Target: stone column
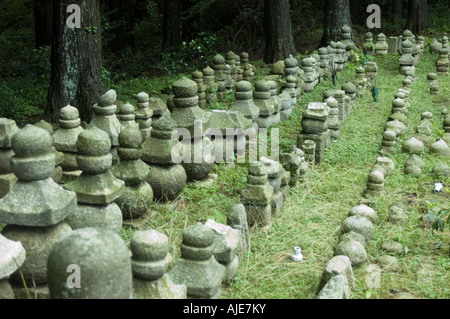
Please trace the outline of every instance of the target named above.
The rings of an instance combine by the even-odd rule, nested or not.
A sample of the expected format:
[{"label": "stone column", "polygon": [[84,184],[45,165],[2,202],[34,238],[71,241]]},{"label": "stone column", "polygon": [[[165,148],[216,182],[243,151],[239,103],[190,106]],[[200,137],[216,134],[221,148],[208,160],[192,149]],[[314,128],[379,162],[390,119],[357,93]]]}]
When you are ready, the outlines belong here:
[{"label": "stone column", "polygon": [[131,220],[144,216],[148,213],[153,201],[153,192],[147,180],[150,170],[148,166],[139,158],[142,156],[142,150],[140,147],[143,141],[140,131],[135,127],[126,127],[119,135],[119,143],[118,154],[121,161],[115,166],[111,170],[115,177],[125,182],[124,190],[121,196],[116,199],[116,203],[120,206],[124,219]]},{"label": "stone column", "polygon": [[247,215],[247,219],[250,227],[254,226],[264,228],[270,228],[272,224],[271,219],[272,219],[271,200],[273,196],[273,187],[268,182],[267,170],[264,164],[258,161],[251,164],[249,168],[249,172],[247,178],[247,183],[246,188],[243,189],[241,193],[241,202],[245,207]]},{"label": "stone column", "polygon": [[190,155],[190,159],[184,160],[181,164],[185,170],[189,181],[204,179],[210,172],[214,165],[214,148],[212,142],[205,135],[204,128],[208,127],[208,122],[211,116],[211,112],[206,112],[198,107],[197,84],[193,81],[187,78],[183,78],[173,83],[174,102],[175,108],[171,115],[178,129],[184,129],[189,131],[190,135],[190,139],[185,138],[184,133],[181,132],[183,137],[182,143],[185,145],[185,149],[187,153],[185,157]]},{"label": "stone column", "polygon": [[118,118],[123,127],[134,127],[139,128],[139,124],[135,122],[135,110],[134,106],[127,102],[128,103],[124,103],[120,108],[119,106],[119,111]]},{"label": "stone column", "polygon": [[315,161],[317,164],[321,162],[323,158],[326,145],[328,145],[330,140],[330,131],[328,127],[329,123],[328,114],[329,116],[328,106],[324,103],[313,102],[309,104],[307,109],[303,113],[302,124],[302,130],[298,136],[297,143],[297,147],[303,145],[306,140],[312,140],[316,143],[315,156]]},{"label": "stone column", "polygon": [[152,126],[151,128],[152,122],[153,110],[149,108],[149,96],[146,92],[142,92],[137,95],[137,109],[135,113],[136,122],[139,124],[139,128],[144,141],[151,136]]},{"label": "stone column", "polygon": [[11,141],[12,137],[18,130],[15,121],[5,118],[0,118],[0,198],[3,198],[11,189],[14,184],[17,180],[17,177],[13,173],[11,169],[10,162],[10,158],[14,156],[14,152],[11,147]]},{"label": "stone column", "polygon": [[[48,132],[33,125],[28,125],[14,134],[11,140],[11,147],[15,154],[10,160],[11,168],[18,179],[10,191],[0,202],[0,223],[8,224],[1,233],[8,239],[21,242],[26,251],[26,258],[21,268],[22,273],[27,284],[30,288],[33,281],[36,285],[47,284],[47,259],[51,246],[61,237],[70,232],[72,228],[63,221],[75,212],[76,206],[76,193],[65,190],[53,181],[50,176],[55,166],[55,155],[51,151],[53,140]],[[17,271],[10,278],[15,282],[21,284],[23,280]]]},{"label": "stone column", "polygon": [[200,108],[204,109],[206,106],[206,95],[205,90],[206,92],[206,87],[203,80],[203,73],[199,71],[194,71],[192,74],[192,79],[197,83],[198,89],[197,94],[199,98],[199,102],[198,103]]},{"label": "stone column", "polygon": [[110,90],[100,97],[100,103],[93,105],[94,114],[91,121],[89,126],[94,126],[107,133],[111,141],[111,152],[115,158],[116,156],[116,149],[119,144],[118,140],[118,136],[122,128],[122,126],[118,119],[116,115],[117,106],[115,104],[117,99],[117,95],[115,90]]},{"label": "stone column", "polygon": [[375,54],[378,55],[386,55],[388,51],[388,45],[386,41],[386,37],[383,33],[379,33],[377,37],[377,41],[375,45]]},{"label": "stone column", "polygon": [[139,231],[134,234],[131,240],[130,246],[132,254],[131,264],[133,275],[133,299],[186,299],[186,285],[175,285],[166,273],[169,263],[169,245],[167,236],[154,230],[147,230],[145,231]]},{"label": "stone column", "polygon": [[253,128],[257,131],[258,129],[258,125],[256,121],[260,114],[260,110],[255,104],[253,100],[253,96],[252,87],[251,83],[247,81],[241,81],[236,84],[235,100],[230,110],[233,111],[237,111],[241,112],[244,117],[252,121]]},{"label": "stone column", "polygon": [[[158,121],[153,128],[152,136],[145,141],[142,145],[142,149],[143,153],[141,159],[148,164],[150,168],[150,172],[148,176],[147,181],[153,190],[154,198],[160,201],[174,200],[185,186],[187,179],[186,173],[183,167],[177,162],[176,164],[172,155],[172,149],[181,159],[182,153],[182,147],[179,141],[171,138],[173,130],[176,130],[176,124],[169,115]],[[179,150],[178,154],[176,150]]]},{"label": "stone column", "polygon": [[187,298],[199,298],[218,299],[220,296],[222,283],[226,275],[226,267],[217,262],[214,256],[214,244],[215,238],[214,231],[204,225],[198,224],[186,228],[183,233],[183,240],[180,247],[181,253],[181,257],[177,262],[169,273],[169,276],[175,284],[185,285],[187,289]]},{"label": "stone column", "polygon": [[77,161],[79,167],[83,172],[78,178],[64,185],[64,188],[73,191],[77,194],[78,206],[75,212],[66,219],[66,222],[74,229],[90,227],[104,228],[119,233],[122,227],[122,213],[119,207],[114,201],[121,196],[124,190],[125,183],[117,178],[111,173],[112,157],[110,153],[111,145],[110,140],[105,132],[95,127],[90,127],[82,132],[78,137],[76,145],[78,150]]},{"label": "stone column", "polygon": [[268,128],[273,125],[276,119],[274,115],[275,111],[274,105],[272,104],[270,99],[271,95],[270,90],[270,82],[263,80],[261,80],[255,83],[255,90],[253,93],[254,100],[254,104],[259,108],[259,117],[255,120],[259,128]]},{"label": "stone column", "polygon": [[76,161],[76,155],[78,151],[76,146],[76,142],[79,134],[85,130],[80,126],[81,122],[78,110],[74,107],[68,105],[60,110],[59,126],[61,127],[53,134],[54,146],[57,150],[63,153],[63,160],[61,164],[63,171],[63,181],[68,181],[76,179],[81,173],[81,172]]}]

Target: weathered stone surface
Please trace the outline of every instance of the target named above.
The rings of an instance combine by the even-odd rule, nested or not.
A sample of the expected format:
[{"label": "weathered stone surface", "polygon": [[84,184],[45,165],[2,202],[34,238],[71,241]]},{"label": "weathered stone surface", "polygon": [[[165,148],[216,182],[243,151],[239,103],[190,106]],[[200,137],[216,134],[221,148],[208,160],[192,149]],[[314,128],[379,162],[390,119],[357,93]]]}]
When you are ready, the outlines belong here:
[{"label": "weathered stone surface", "polygon": [[338,275],[331,278],[320,292],[317,299],[350,299],[350,291],[346,276],[342,275]]},{"label": "weathered stone surface", "polygon": [[0,300],[13,299],[15,299],[14,293],[11,286],[8,281],[7,279],[0,279]]},{"label": "weathered stone surface", "polygon": [[319,287],[324,287],[329,280],[334,276],[342,275],[346,277],[350,290],[354,290],[355,286],[354,278],[350,260],[347,256],[335,256],[329,260],[322,275],[321,282]]},{"label": "weathered stone surface", "polygon": [[14,120],[5,118],[0,118],[0,148],[10,148],[11,146],[11,141],[14,134],[19,130]]},{"label": "weathered stone surface", "polygon": [[424,144],[419,140],[413,137],[403,143],[402,147],[402,151],[411,154],[419,154],[423,152],[424,148]]},{"label": "weathered stone surface", "polygon": [[9,193],[4,198],[0,200],[0,221],[7,224],[29,226],[43,227],[57,224],[75,211],[77,198],[75,192],[66,191],[60,186],[54,182],[51,178],[46,178],[48,179],[30,182],[22,181],[17,181]]},{"label": "weathered stone surface", "polygon": [[429,150],[431,154],[432,153],[436,154],[437,156],[450,157],[450,148],[446,142],[442,139],[439,140],[431,145]]},{"label": "weathered stone surface", "polygon": [[202,225],[199,224],[187,227],[183,233],[183,241],[181,247],[182,256],[168,274],[175,284],[184,284],[187,288],[188,298],[192,297],[203,298],[218,298],[220,294],[221,284],[225,277],[226,267],[217,262],[213,255],[214,230]]},{"label": "weathered stone surface", "polygon": [[125,183],[117,178],[109,171],[105,173],[96,175],[87,174],[83,172],[77,179],[64,185],[64,188],[76,192],[78,202],[80,203],[98,205],[102,205],[110,203],[120,197],[124,190]]},{"label": "weathered stone surface", "polygon": [[377,262],[380,266],[382,270],[391,271],[397,271],[399,268],[399,264],[397,258],[387,255],[383,255],[377,258]]},{"label": "weathered stone surface", "polygon": [[22,265],[25,260],[26,252],[24,248],[21,243],[9,240],[0,233],[0,279],[7,277],[13,273]]},{"label": "weathered stone surface", "polygon": [[340,237],[340,241],[342,241],[346,239],[349,239],[354,240],[360,243],[365,246],[366,242],[366,240],[364,236],[359,233],[353,232],[355,231],[352,231],[345,233]]},{"label": "weathered stone surface", "polygon": [[396,203],[398,204],[391,205],[388,212],[388,218],[391,223],[396,224],[404,223],[408,220],[409,214],[404,205],[400,203]]},{"label": "weathered stone surface", "polygon": [[[72,230],[68,224],[62,222],[56,225],[47,227],[32,227],[8,225],[3,229],[2,234],[7,238],[14,241],[20,241],[26,251],[26,256],[25,261],[20,268],[26,282],[30,283],[34,281],[37,285],[47,283],[47,259],[52,245],[63,236],[71,232]],[[19,272],[16,272],[11,275],[11,280],[17,283],[22,284],[22,279]],[[64,270],[67,279],[66,267]]]},{"label": "weathered stone surface", "polygon": [[133,299],[187,299],[187,290],[185,285],[175,285],[168,275],[164,275],[161,279],[153,281],[149,281],[143,280],[137,278],[133,278]]},{"label": "weathered stone surface", "polygon": [[103,228],[114,232],[119,233],[122,227],[122,213],[120,207],[114,202],[108,204],[102,205],[87,205],[79,203],[74,213],[67,217],[65,221],[74,229],[89,227]]},{"label": "weathered stone surface", "polygon": [[373,236],[374,232],[374,228],[372,223],[366,218],[364,217],[352,216],[345,219],[342,224],[344,232],[348,232],[353,231],[362,235],[367,239],[365,240],[370,240]]},{"label": "weathered stone surface", "polygon": [[[48,266],[50,294],[52,299],[130,299],[132,295],[132,275],[129,251],[124,241],[116,234],[105,229],[91,228],[84,228],[72,232],[62,238],[52,246],[48,259]],[[80,283],[81,289],[75,289],[67,287],[68,265],[78,265],[80,272]]]},{"label": "weathered stone surface", "polygon": [[391,240],[388,240],[381,245],[381,249],[387,252],[389,252],[397,254],[402,254],[403,252],[403,246],[399,243],[395,241]]},{"label": "weathered stone surface", "polygon": [[335,251],[335,255],[343,255],[348,256],[353,266],[359,265],[365,262],[367,258],[365,247],[360,243],[354,240],[350,239],[345,239],[338,244]]},{"label": "weathered stone surface", "polygon": [[243,204],[237,204],[231,209],[227,215],[227,224],[232,227],[236,230],[239,231],[240,235],[238,254],[239,258],[243,259],[242,258],[245,253],[249,251],[250,247],[250,238],[247,220],[247,216],[245,208]]},{"label": "weathered stone surface", "polygon": [[375,210],[368,206],[364,204],[360,204],[360,205],[354,207],[350,210],[349,215],[349,216],[353,216],[364,217],[368,219],[373,223],[377,222],[379,218]]},{"label": "weathered stone surface", "polygon": [[218,223],[213,220],[209,219],[205,224],[208,228],[211,228],[214,232],[215,237],[214,242],[214,255],[217,261],[221,263],[228,263],[232,262],[236,255],[240,244],[240,236],[238,231],[229,226]]},{"label": "weathered stone surface", "polygon": [[150,171],[147,180],[153,190],[154,198],[160,200],[171,200],[175,199],[184,187],[186,183],[187,179],[186,173],[184,168],[180,165],[160,165],[152,164],[149,165]]}]

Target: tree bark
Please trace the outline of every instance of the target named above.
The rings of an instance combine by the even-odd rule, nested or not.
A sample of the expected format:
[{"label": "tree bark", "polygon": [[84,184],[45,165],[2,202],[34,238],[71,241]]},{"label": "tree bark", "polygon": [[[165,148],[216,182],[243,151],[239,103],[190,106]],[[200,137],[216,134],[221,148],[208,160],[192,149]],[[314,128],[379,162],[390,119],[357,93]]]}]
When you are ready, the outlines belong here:
[{"label": "tree bark", "polygon": [[341,31],[341,27],[345,25],[352,27],[351,17],[350,12],[349,0],[326,0],[325,10],[324,15],[324,30],[320,45],[321,46],[327,46],[330,41],[337,41],[340,39]]},{"label": "tree bark", "polygon": [[172,51],[178,51],[180,47],[181,43],[181,0],[165,0],[164,3],[163,26],[162,41],[162,45],[163,51],[169,52]]},{"label": "tree bark", "polygon": [[264,5],[264,16],[263,20],[264,28],[265,53],[264,58],[264,63],[273,63],[286,58],[291,54],[295,56],[296,54],[296,50],[292,35],[290,11],[290,7],[289,0],[265,0]]},{"label": "tree bark", "polygon": [[418,34],[430,28],[430,24],[428,14],[428,9],[427,0],[409,0],[408,5],[408,14],[406,28],[413,32],[413,33]]},{"label": "tree bark", "polygon": [[[90,121],[92,114],[92,107],[98,100],[105,90],[102,80],[101,38],[100,19],[99,0],[58,0],[54,2],[53,19],[53,31],[51,62],[51,80],[47,98],[47,110],[46,114],[54,123],[58,119],[60,109],[69,103],[79,109],[81,120]],[[81,9],[81,28],[70,28],[66,25],[66,21],[70,14],[66,12],[68,4],[78,4]]]},{"label": "tree bark", "polygon": [[392,0],[392,12],[396,17],[401,18],[402,18],[403,14],[403,1],[401,0]]},{"label": "tree bark", "polygon": [[52,37],[52,26],[53,0],[34,0],[34,7],[35,29],[35,48],[38,49],[42,46],[50,46]]},{"label": "tree bark", "polygon": [[361,23],[364,16],[362,15],[361,14],[360,9],[361,1],[359,0],[350,0],[349,6],[350,4],[351,21],[356,24],[360,24]]}]

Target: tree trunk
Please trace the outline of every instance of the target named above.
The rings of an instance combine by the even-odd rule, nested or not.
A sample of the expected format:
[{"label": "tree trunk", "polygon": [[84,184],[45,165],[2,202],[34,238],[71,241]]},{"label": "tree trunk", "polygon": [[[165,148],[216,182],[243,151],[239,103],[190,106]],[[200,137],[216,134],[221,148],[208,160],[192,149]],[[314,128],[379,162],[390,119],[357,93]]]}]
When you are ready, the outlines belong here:
[{"label": "tree trunk", "polygon": [[38,49],[42,46],[50,46],[52,37],[52,24],[53,0],[34,0],[34,6],[35,28],[35,48]]},{"label": "tree trunk", "polygon": [[324,15],[324,30],[320,45],[321,46],[327,46],[330,41],[337,41],[340,39],[341,31],[341,27],[345,25],[352,27],[352,25],[350,13],[349,0],[326,0],[325,10]]},{"label": "tree trunk", "polygon": [[409,0],[408,5],[408,16],[407,20],[406,29],[408,29],[414,33],[418,34],[430,28],[430,24],[428,14],[428,9],[427,0]]},{"label": "tree trunk", "polygon": [[167,52],[174,51],[178,51],[180,47],[181,43],[181,0],[165,0],[164,3],[163,26],[162,41],[162,45],[163,51]]},{"label": "tree trunk", "polygon": [[124,6],[125,2],[121,0],[109,0],[108,2],[109,18],[109,22],[118,25],[114,29],[113,33],[114,37],[112,41],[108,44],[108,48],[114,53],[118,52],[128,45],[131,37],[125,33],[125,28],[124,23],[127,16],[124,12],[125,10]]},{"label": "tree trunk", "polygon": [[402,18],[403,14],[403,1],[401,0],[392,0],[392,12],[396,17],[401,18]]},{"label": "tree trunk", "polygon": [[[60,108],[70,104],[78,108],[82,120],[90,121],[92,114],[92,106],[96,103],[105,90],[102,81],[101,36],[100,21],[99,0],[58,0],[54,2],[52,51],[51,58],[51,80],[47,100],[47,110],[46,114],[54,122],[58,120]],[[70,14],[65,12],[70,4],[80,5],[81,11],[81,28],[70,28],[66,25],[66,21]]]},{"label": "tree trunk", "polygon": [[289,0],[265,0],[264,5],[264,17],[263,21],[264,27],[265,53],[264,58],[264,62],[270,64],[286,58],[291,54],[295,56],[296,54],[296,50],[292,34],[291,26],[290,7]]},{"label": "tree trunk", "polygon": [[350,5],[351,21],[356,24],[360,24],[361,23],[364,16],[365,15],[362,15],[360,11],[360,7],[361,1],[359,0],[350,0]]}]

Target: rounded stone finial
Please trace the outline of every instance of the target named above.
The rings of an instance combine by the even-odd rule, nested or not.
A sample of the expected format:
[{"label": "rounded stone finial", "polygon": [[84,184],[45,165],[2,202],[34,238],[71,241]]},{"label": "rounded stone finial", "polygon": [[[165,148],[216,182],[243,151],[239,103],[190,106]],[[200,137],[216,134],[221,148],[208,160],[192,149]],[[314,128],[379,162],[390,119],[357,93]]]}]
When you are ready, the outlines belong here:
[{"label": "rounded stone finial", "polygon": [[203,78],[203,74],[202,72],[197,70],[197,71],[192,72],[192,77],[196,79],[200,79]]},{"label": "rounded stone finial", "polygon": [[174,120],[169,116],[164,116],[166,117],[162,117],[153,127],[154,130],[165,132],[171,132],[176,129],[177,126]]},{"label": "rounded stone finial", "polygon": [[185,77],[182,78],[174,82],[172,87],[173,91],[174,94],[176,98],[183,98],[192,97],[197,95],[198,87],[196,82]]},{"label": "rounded stone finial", "polygon": [[130,245],[131,251],[133,255],[133,260],[150,261],[156,261],[163,260],[166,256],[169,251],[169,247],[168,238],[166,235],[161,233],[154,230],[148,230],[146,231],[139,231],[132,237]]},{"label": "rounded stone finial", "polygon": [[207,247],[212,245],[214,241],[214,232],[212,229],[201,224],[190,226],[185,229],[183,233],[183,244],[190,246],[201,248]]},{"label": "rounded stone finial", "polygon": [[60,115],[59,115],[61,120],[69,121],[78,119],[79,117],[79,113],[78,109],[70,105],[67,105],[60,110]]},{"label": "rounded stone finial", "polygon": [[104,107],[112,105],[116,102],[117,98],[117,94],[115,90],[112,89],[108,91],[105,94],[100,97],[99,105]]},{"label": "rounded stone finial", "polygon": [[140,103],[144,103],[148,102],[149,98],[149,95],[145,92],[140,92],[136,97],[138,102]]},{"label": "rounded stone finial", "polygon": [[135,108],[134,110],[134,106],[127,102],[128,103],[123,104],[120,108],[120,114],[124,115],[133,114],[134,114]]},{"label": "rounded stone finial", "polygon": [[270,91],[270,83],[268,81],[262,80],[260,80],[255,83],[255,91],[261,92],[265,92]]},{"label": "rounded stone finial", "polygon": [[50,151],[53,145],[53,140],[50,134],[45,130],[36,126],[28,124],[22,129],[13,135],[11,142],[11,146],[17,157],[28,157],[46,154]]},{"label": "rounded stone finial", "polygon": [[213,57],[213,63],[217,65],[221,64],[225,64],[225,59],[222,55],[218,54]]},{"label": "rounded stone finial", "polygon": [[285,64],[285,67],[288,68],[292,68],[297,66],[298,64],[297,58],[296,60],[292,55],[288,55],[290,56],[284,60]]},{"label": "rounded stone finial", "polygon": [[127,127],[123,129],[119,135],[119,141],[120,147],[131,148],[137,148],[142,144],[143,140],[141,132],[135,127]]},{"label": "rounded stone finial", "polygon": [[204,76],[214,76],[214,71],[211,67],[207,66],[202,72]]},{"label": "rounded stone finial", "polygon": [[82,132],[78,137],[76,145],[80,155],[97,156],[105,155],[110,152],[111,146],[111,141],[108,134],[105,131],[101,130],[94,126],[92,126]]},{"label": "rounded stone finial", "polygon": [[252,86],[250,82],[246,81],[240,81],[236,83],[235,87],[237,92],[247,92],[252,90]]}]

